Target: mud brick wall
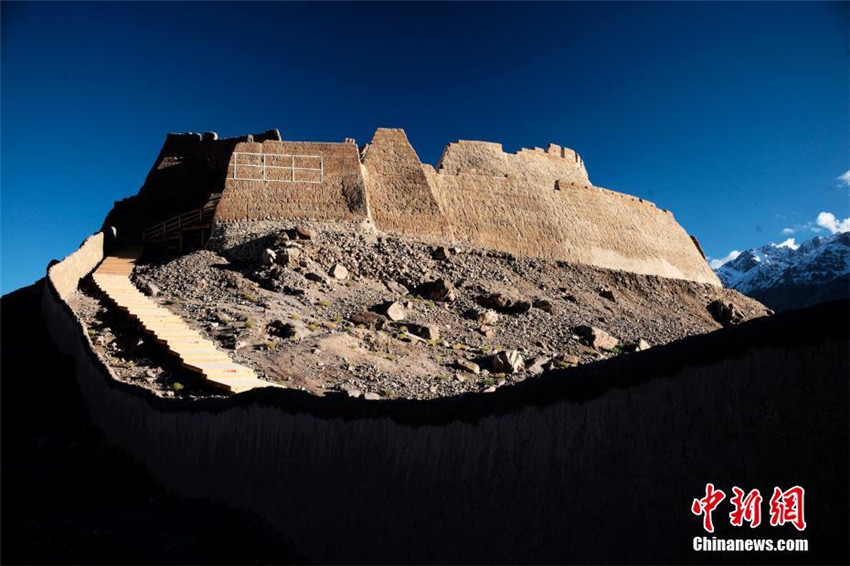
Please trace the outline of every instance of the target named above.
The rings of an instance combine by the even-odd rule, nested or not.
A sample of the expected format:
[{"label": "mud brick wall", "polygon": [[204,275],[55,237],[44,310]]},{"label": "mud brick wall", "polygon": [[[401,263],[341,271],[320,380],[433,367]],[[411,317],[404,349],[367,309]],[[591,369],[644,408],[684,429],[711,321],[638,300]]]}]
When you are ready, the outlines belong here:
[{"label": "mud brick wall", "polygon": [[492,248],[512,253],[719,285],[719,281],[690,237],[675,220],[672,214],[638,198],[592,186],[582,159],[572,150],[552,144],[547,148],[524,149],[514,154],[503,153],[501,144],[463,141],[450,144],[445,150],[437,170],[421,163],[401,130],[378,130],[364,154],[370,212],[377,229]]},{"label": "mud brick wall", "polygon": [[410,144],[403,129],[377,129],[371,143],[364,148],[363,155],[370,214],[379,230],[427,237],[447,241],[452,239],[451,230],[444,212],[437,201],[418,156]]},{"label": "mud brick wall", "polygon": [[249,140],[260,142],[267,140],[281,139],[278,130],[269,130],[264,133],[221,139],[214,132],[198,133],[171,133],[167,135],[159,154],[138,194],[116,203],[105,220],[101,230],[116,227],[124,237],[139,236],[144,229],[178,215],[204,206],[211,195],[221,193],[224,187],[227,169],[234,148],[238,143]]},{"label": "mud brick wall", "polygon": [[[215,218],[218,223],[243,220],[279,220],[297,218],[332,221],[365,219],[367,215],[365,190],[357,146],[352,143],[287,142],[271,140],[260,143],[243,142],[237,145],[227,167],[227,178]],[[265,158],[266,168],[261,167]],[[294,179],[292,165],[294,156]]]}]

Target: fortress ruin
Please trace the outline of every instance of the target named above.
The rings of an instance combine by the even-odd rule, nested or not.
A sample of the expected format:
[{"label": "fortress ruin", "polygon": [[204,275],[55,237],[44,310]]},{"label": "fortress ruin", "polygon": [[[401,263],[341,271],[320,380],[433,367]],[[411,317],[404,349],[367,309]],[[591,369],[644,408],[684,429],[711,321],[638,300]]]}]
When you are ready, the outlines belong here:
[{"label": "fortress ruin", "polygon": [[369,144],[359,148],[352,139],[339,143],[283,141],[278,131],[219,140],[215,134],[169,134],[157,160],[138,195],[117,203],[104,224],[118,227],[119,233],[139,237],[144,230],[173,216],[206,206],[212,215],[211,227],[214,233],[243,222],[310,220],[326,222],[365,222],[384,233],[410,236],[429,242],[478,246],[511,253],[710,284],[721,285],[696,243],[675,220],[672,213],[642,199],[592,185],[582,159],[575,151],[554,144],[507,154],[497,142],[459,141],[447,145],[436,168],[421,162],[402,129],[378,128]]}]

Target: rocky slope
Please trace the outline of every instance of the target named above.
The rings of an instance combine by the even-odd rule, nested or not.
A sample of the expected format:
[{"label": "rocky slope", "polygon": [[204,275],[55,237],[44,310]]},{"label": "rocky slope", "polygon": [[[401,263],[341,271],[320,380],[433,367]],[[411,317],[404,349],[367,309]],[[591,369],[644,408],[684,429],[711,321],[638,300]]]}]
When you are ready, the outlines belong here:
[{"label": "rocky slope", "polygon": [[[326,226],[292,229],[252,242],[259,255],[246,261],[244,252],[201,250],[179,256],[150,251],[133,273],[137,286],[155,295],[159,302],[197,327],[237,361],[254,368],[267,379],[320,394],[331,392],[374,398],[428,398],[491,390],[505,384],[520,381],[554,368],[568,368],[701,333],[770,313],[763,305],[736,292],[713,286],[529,258],[481,249],[432,247],[412,240]],[[169,360],[103,303],[93,288],[84,285],[74,305],[89,325],[94,344],[122,378],[160,391],[164,395],[214,394]]]},{"label": "rocky slope", "polygon": [[716,272],[725,286],[757,299],[775,310],[784,310],[803,307],[827,301],[847,298],[850,293],[850,233],[840,233],[827,237],[816,237],[801,244],[797,247],[786,244],[770,244],[742,252],[737,258],[722,265]]}]

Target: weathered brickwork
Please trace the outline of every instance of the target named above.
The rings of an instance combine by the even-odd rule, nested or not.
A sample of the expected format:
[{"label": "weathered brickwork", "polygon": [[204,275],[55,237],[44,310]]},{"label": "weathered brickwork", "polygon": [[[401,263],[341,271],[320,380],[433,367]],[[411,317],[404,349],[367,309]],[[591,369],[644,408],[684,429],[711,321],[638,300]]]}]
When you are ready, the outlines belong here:
[{"label": "weathered brickwork", "polygon": [[370,214],[377,228],[384,231],[406,233],[446,240],[452,240],[452,234],[446,216],[437,201],[422,164],[402,129],[378,129],[371,143],[364,147],[363,155]]},{"label": "weathered brickwork", "polygon": [[237,145],[228,165],[224,191],[216,213],[216,221],[225,222],[239,220],[280,220],[290,218],[305,218],[330,221],[366,219],[367,215],[363,178],[357,145],[350,143],[283,142],[271,140],[260,143],[243,142]]},{"label": "weathered brickwork", "polygon": [[[421,165],[401,130],[378,130],[364,157],[371,214],[379,230],[429,237],[437,237],[514,253],[719,285],[718,280],[693,242],[671,214],[642,199],[592,186],[580,157],[573,151],[553,144],[547,149],[524,149],[514,154],[504,153],[500,144],[462,141],[451,144],[446,148],[437,170],[427,165]],[[410,208],[401,204],[413,195],[418,203],[427,203],[429,220],[426,224],[408,221]]]}]

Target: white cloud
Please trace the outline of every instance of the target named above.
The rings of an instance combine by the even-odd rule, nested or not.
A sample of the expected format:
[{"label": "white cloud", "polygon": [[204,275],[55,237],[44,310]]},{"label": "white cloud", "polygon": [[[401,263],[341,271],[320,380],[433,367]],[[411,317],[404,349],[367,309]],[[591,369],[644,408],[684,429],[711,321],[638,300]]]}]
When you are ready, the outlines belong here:
[{"label": "white cloud", "polygon": [[795,229],[791,228],[785,228],[781,231],[783,235],[790,235],[795,233]]},{"label": "white cloud", "polygon": [[836,218],[834,214],[827,212],[821,212],[818,216],[816,220],[817,225],[826,229],[833,234],[838,233],[850,232],[850,218],[840,219]]},{"label": "white cloud", "polygon": [[782,248],[783,247],[787,247],[793,250],[795,250],[799,248],[799,247],[798,243],[797,245],[794,238],[789,238],[787,239],[781,243],[776,245],[776,247]]},{"label": "white cloud", "polygon": [[837,178],[840,182],[842,184],[846,186],[850,187],[850,170],[848,170]]},{"label": "white cloud", "polygon": [[716,269],[720,267],[724,264],[737,258],[741,253],[741,252],[737,250],[733,250],[726,256],[722,258],[710,259],[709,264],[712,269]]}]

